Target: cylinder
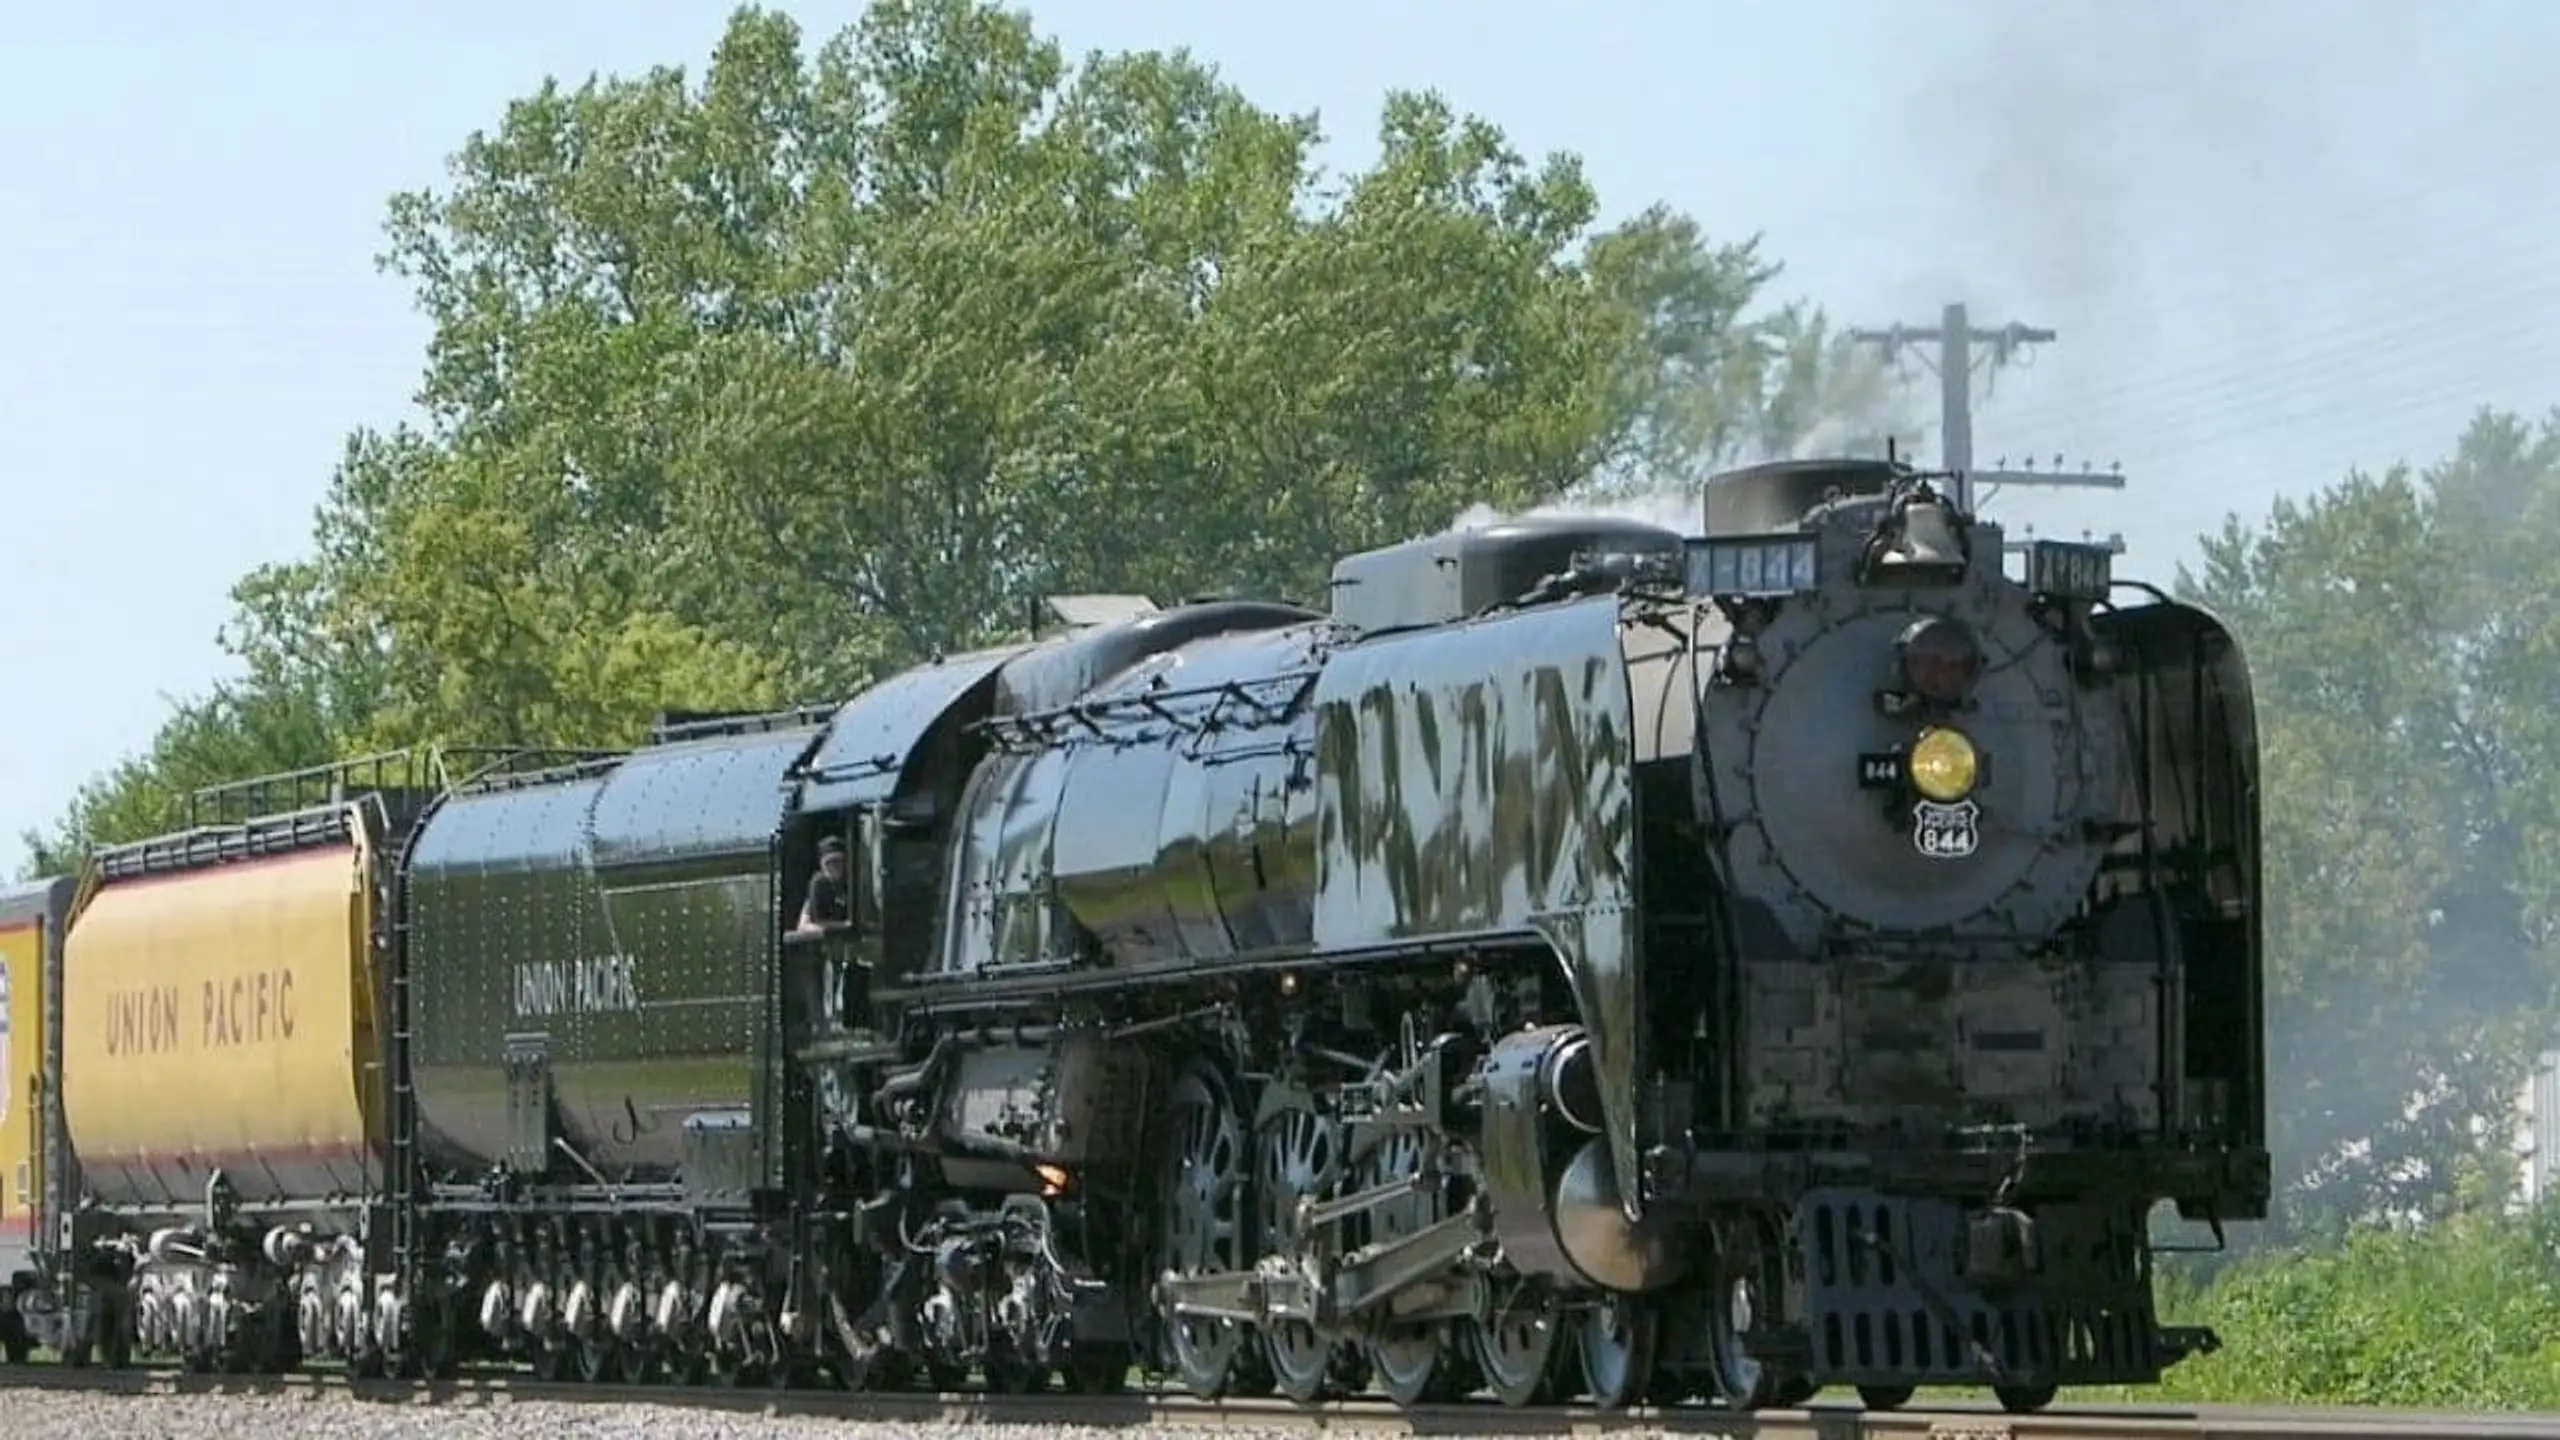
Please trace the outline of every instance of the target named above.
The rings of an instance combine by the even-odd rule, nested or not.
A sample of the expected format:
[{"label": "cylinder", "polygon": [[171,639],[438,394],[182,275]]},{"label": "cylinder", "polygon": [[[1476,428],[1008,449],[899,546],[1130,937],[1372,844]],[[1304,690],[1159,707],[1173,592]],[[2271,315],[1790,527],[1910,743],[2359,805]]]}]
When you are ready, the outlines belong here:
[{"label": "cylinder", "polygon": [[1545,1097],[1549,1110],[1581,1133],[1595,1135],[1602,1131],[1603,1120],[1591,1043],[1588,1034],[1578,1033],[1554,1049],[1548,1057],[1544,1079]]}]

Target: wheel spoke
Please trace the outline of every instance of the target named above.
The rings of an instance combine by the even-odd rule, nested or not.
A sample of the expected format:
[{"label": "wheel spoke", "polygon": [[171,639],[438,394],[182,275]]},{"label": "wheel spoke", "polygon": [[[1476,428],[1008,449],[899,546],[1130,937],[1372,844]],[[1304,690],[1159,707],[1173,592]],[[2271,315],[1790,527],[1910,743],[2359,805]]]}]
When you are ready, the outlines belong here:
[{"label": "wheel spoke", "polygon": [[[1384,1334],[1372,1338],[1365,1347],[1380,1389],[1397,1404],[1410,1406],[1463,1393],[1467,1380],[1459,1356],[1452,1355],[1450,1327],[1441,1321],[1389,1326]],[[1442,1219],[1442,1191],[1435,1184],[1410,1197],[1385,1204],[1369,1213],[1369,1238],[1372,1243],[1404,1238]],[[1389,1133],[1361,1165],[1362,1189],[1418,1175],[1425,1161],[1422,1135],[1406,1128]]]},{"label": "wheel spoke", "polygon": [[[1183,1276],[1231,1273],[1240,1267],[1239,1244],[1241,1196],[1245,1183],[1243,1126],[1223,1087],[1206,1066],[1193,1066],[1178,1080],[1173,1097],[1177,1143],[1167,1172],[1164,1209],[1167,1246],[1165,1269]],[[1161,1316],[1172,1357],[1187,1387],[1204,1399],[1226,1394],[1233,1387],[1245,1333],[1231,1321],[1178,1315],[1167,1304]]]},{"label": "wheel spoke", "polygon": [[1657,1332],[1653,1308],[1636,1297],[1612,1294],[1584,1315],[1580,1328],[1580,1347],[1585,1382],[1593,1404],[1604,1409],[1622,1408],[1641,1399],[1649,1386],[1655,1364]]},{"label": "wheel spoke", "polygon": [[[1312,1108],[1312,1101],[1303,1097],[1265,1122],[1258,1139],[1255,1179],[1263,1254],[1295,1254],[1313,1238],[1300,1235],[1297,1212],[1302,1201],[1332,1198],[1339,1192],[1342,1169],[1340,1128],[1332,1118]],[[1264,1346],[1280,1390],[1294,1400],[1309,1404],[1324,1396],[1334,1363],[1333,1345],[1312,1325],[1301,1321],[1280,1321],[1264,1327]]]},{"label": "wheel spoke", "polygon": [[1549,1396],[1560,1328],[1560,1309],[1552,1295],[1521,1283],[1498,1291],[1492,1316],[1473,1324],[1471,1331],[1478,1363],[1495,1398],[1505,1406],[1521,1407],[1542,1403]]}]

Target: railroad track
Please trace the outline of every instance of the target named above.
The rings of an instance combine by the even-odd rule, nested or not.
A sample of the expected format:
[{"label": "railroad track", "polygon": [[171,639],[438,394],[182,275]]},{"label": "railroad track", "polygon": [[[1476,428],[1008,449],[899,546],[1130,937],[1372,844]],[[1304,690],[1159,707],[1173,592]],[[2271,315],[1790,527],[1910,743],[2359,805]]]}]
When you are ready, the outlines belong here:
[{"label": "railroad track", "polygon": [[354,1403],[502,1406],[520,1403],[623,1405],[910,1424],[996,1424],[1204,1432],[1295,1431],[1367,1435],[1458,1436],[1714,1435],[1743,1440],[1856,1440],[1910,1437],[1937,1440],[2520,1440],[2560,1440],[2560,1414],[2473,1414],[2149,1405],[2064,1408],[2026,1417],[1964,1406],[1885,1413],[1830,1406],[1736,1416],[1701,1407],[1641,1408],[1609,1413],[1579,1406],[1506,1409],[1485,1402],[1398,1409],[1382,1402],[1352,1400],[1311,1407],[1281,1400],[1201,1401],[1188,1395],[1134,1391],[1118,1396],[858,1393],[552,1383],[512,1376],[425,1382],[356,1379],[328,1373],[280,1377],[206,1376],[171,1370],[74,1370],[56,1366],[0,1367],[0,1390],[24,1388],[142,1396],[295,1396]]}]

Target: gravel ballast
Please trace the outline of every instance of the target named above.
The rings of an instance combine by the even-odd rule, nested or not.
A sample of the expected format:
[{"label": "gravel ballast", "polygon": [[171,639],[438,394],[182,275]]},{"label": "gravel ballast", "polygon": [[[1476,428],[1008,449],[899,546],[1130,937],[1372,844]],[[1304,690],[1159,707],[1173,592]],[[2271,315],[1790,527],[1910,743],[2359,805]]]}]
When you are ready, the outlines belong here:
[{"label": "gravel ballast", "polygon": [[[864,1422],[647,1406],[520,1401],[496,1405],[408,1405],[316,1396],[135,1396],[0,1388],[0,1436],[57,1437],[63,1440],[272,1440],[288,1436],[326,1436],[357,1440],[519,1440],[530,1435],[552,1440],[748,1440],[956,1440],[963,1433],[986,1440],[1149,1440],[1148,1430],[1009,1425]],[[1250,1440],[1287,1431],[1227,1431],[1217,1440]],[[1183,1440],[1203,1440],[1202,1431],[1187,1430]]]}]

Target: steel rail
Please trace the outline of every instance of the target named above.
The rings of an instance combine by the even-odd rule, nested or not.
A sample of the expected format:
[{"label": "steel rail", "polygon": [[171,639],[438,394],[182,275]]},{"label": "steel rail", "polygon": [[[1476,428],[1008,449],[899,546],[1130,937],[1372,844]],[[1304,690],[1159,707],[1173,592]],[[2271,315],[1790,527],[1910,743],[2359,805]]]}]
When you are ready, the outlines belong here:
[{"label": "steel rail", "polygon": [[1616,1412],[1571,1406],[1509,1409],[1483,1402],[1399,1408],[1377,1401],[1349,1400],[1311,1406],[1275,1399],[1204,1402],[1188,1395],[1133,1391],[1119,1396],[889,1393],[544,1382],[516,1376],[439,1381],[360,1380],[325,1372],[280,1377],[207,1375],[160,1369],[115,1371],[41,1366],[0,1367],[0,1396],[12,1389],[171,1397],[296,1395],[344,1402],[487,1406],[519,1404],[648,1405],[690,1410],[899,1423],[989,1423],[1094,1429],[1236,1430],[1406,1436],[1514,1436],[1711,1435],[1743,1440],[2255,1440],[2506,1440],[2560,1436],[2560,1415],[2145,1405],[2062,1408],[2034,1415],[2010,1415],[1988,1407],[1877,1412],[1829,1406],[1739,1416],[1704,1407],[1634,1407]]}]

